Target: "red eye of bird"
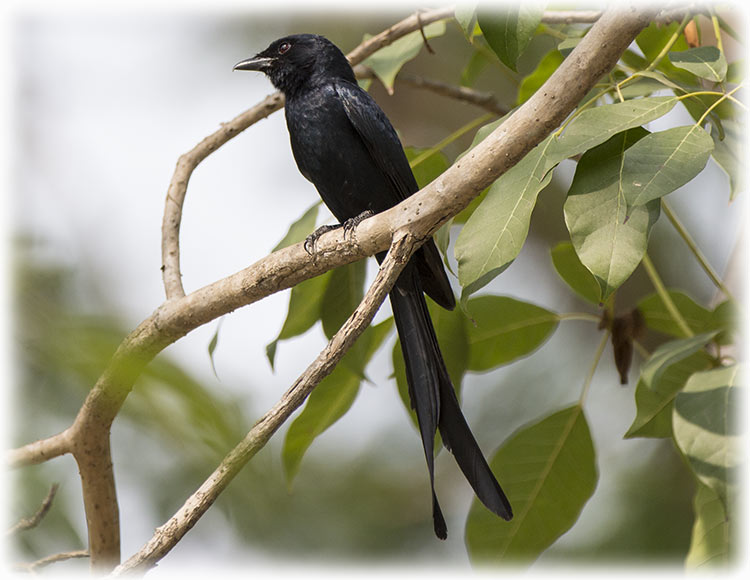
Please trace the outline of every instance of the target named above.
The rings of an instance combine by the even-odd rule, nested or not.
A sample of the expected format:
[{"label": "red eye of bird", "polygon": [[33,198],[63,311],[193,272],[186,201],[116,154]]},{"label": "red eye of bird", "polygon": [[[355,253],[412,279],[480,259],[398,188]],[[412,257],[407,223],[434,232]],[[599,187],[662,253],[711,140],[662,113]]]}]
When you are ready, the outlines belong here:
[{"label": "red eye of bird", "polygon": [[291,47],[291,44],[288,42],[284,42],[279,46],[278,50],[279,54],[283,54],[287,52]]}]

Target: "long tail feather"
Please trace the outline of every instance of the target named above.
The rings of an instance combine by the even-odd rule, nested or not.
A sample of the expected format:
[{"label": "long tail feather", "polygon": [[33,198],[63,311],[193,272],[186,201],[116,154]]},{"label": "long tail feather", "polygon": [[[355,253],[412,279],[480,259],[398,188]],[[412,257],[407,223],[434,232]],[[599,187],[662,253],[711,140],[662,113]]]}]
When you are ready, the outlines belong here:
[{"label": "long tail feather", "polygon": [[429,472],[433,499],[433,516],[435,532],[440,539],[447,537],[447,530],[434,488],[434,439],[438,427],[446,446],[454,455],[458,464],[480,500],[492,511],[507,520],[513,517],[510,504],[491,471],[463,416],[443,360],[419,280],[416,268],[410,262],[402,273],[390,295],[394,315],[404,357],[411,404],[416,412]]}]

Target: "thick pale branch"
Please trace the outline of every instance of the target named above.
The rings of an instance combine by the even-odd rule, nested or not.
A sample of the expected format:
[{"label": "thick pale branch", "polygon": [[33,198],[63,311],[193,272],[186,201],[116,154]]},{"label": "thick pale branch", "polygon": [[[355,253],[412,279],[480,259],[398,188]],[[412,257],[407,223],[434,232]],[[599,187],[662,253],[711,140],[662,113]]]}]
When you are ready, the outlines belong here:
[{"label": "thick pale branch", "polygon": [[9,451],[6,455],[6,462],[9,467],[19,467],[41,463],[70,452],[72,447],[70,437],[70,428],[55,435],[28,444],[20,448]]},{"label": "thick pale branch", "polygon": [[[204,139],[190,151],[180,157],[168,189],[162,225],[162,275],[167,299],[171,300],[185,296],[180,270],[179,233],[182,215],[182,209],[190,176],[199,163],[206,157],[248,127],[283,107],[284,99],[280,93],[274,93],[257,105],[226,123],[218,130]],[[397,39],[430,23],[452,17],[454,8],[448,7],[435,10],[427,11],[412,15],[381,33],[363,42],[348,55],[350,62],[354,66],[381,48],[390,44]]]},{"label": "thick pale branch", "polygon": [[373,283],[361,303],[324,349],[274,407],[265,414],[253,427],[240,444],[228,454],[214,472],[184,504],[173,517],[158,529],[150,541],[138,552],[114,571],[114,575],[135,572],[144,572],[152,567],[172,549],[210,507],[229,483],[241,469],[266,443],[275,432],[304,401],[321,380],[327,376],[369,324],[395,282],[415,247],[414,241],[408,234],[396,238]]},{"label": "thick pale branch", "polygon": [[[117,506],[109,449],[109,428],[137,377],[148,362],[164,348],[197,327],[226,313],[333,268],[389,248],[393,232],[402,231],[410,233],[418,243],[428,237],[558,126],[599,79],[615,65],[619,57],[653,14],[647,9],[607,10],[541,89],[481,143],[427,187],[394,208],[362,222],[356,229],[356,242],[344,240],[340,230],[326,234],[318,240],[319,252],[312,261],[300,244],[274,253],[251,267],[185,296],[179,283],[179,266],[168,273],[165,262],[165,279],[171,278],[179,290],[168,291],[169,299],[126,338],[88,396],[68,434],[70,447],[61,438],[47,444],[31,444],[12,454],[27,463],[46,459],[45,454],[72,451],[81,469],[85,503],[89,524],[92,561],[113,562],[119,537],[117,526]],[[248,113],[248,118],[206,139],[189,163],[195,163],[235,134],[240,125],[281,105],[271,97]],[[170,201],[177,208],[176,225],[172,224],[175,245],[184,190]],[[175,185],[176,190],[186,187],[190,171],[186,170],[181,178],[185,183]],[[424,12],[420,22],[427,23]]]}]

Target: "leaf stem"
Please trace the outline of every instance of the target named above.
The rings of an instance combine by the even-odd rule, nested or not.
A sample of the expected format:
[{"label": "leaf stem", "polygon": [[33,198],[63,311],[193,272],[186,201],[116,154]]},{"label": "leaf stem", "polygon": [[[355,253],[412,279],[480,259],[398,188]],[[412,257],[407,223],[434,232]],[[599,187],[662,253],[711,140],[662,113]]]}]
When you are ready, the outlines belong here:
[{"label": "leaf stem", "polygon": [[498,115],[488,113],[472,120],[449,135],[432,147],[425,150],[410,162],[410,166],[412,169],[428,158],[436,152],[442,149],[472,129],[487,122]]},{"label": "leaf stem", "polygon": [[662,197],[661,206],[663,211],[677,232],[689,248],[700,265],[717,288],[729,299],[734,300],[734,298],[729,290],[709,263],[707,259],[676,215],[666,201]]},{"label": "leaf stem", "polygon": [[642,263],[657,292],[669,313],[677,324],[687,337],[693,337],[694,333],[685,320],[672,300],[661,279],[653,263],[647,253],[645,253],[642,260]]},{"label": "leaf stem", "polygon": [[608,329],[604,334],[600,342],[591,365],[588,372],[582,388],[581,394],[579,398],[579,406],[583,407],[583,405],[591,385],[596,370],[600,361],[610,335],[610,331]]},{"label": "leaf stem", "polygon": [[645,70],[648,71],[653,71],[658,65],[667,55],[692,17],[691,13],[687,12],[682,21],[662,50]]},{"label": "leaf stem", "polygon": [[720,27],[719,20],[713,10],[711,8],[711,19],[717,44],[718,49],[723,55],[724,53],[723,44],[721,32]]},{"label": "leaf stem", "polygon": [[588,313],[582,312],[574,312],[570,313],[566,313],[558,314],[558,318],[560,321],[567,320],[574,320],[594,322],[598,323],[601,319],[601,317],[595,314]]}]

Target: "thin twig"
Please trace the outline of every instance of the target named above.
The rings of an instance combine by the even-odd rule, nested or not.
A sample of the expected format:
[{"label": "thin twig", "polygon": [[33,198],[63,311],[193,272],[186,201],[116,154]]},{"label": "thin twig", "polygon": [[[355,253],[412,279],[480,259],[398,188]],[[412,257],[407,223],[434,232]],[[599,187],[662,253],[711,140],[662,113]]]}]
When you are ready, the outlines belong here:
[{"label": "thin twig", "polygon": [[331,371],[370,323],[408,260],[415,247],[413,238],[407,234],[396,238],[373,283],[360,304],[315,360],[308,367],[276,405],[257,422],[243,440],[228,454],[217,468],[195,493],[191,495],[173,517],[160,527],[142,549],[113,571],[113,575],[137,572],[143,573],[152,567],[170,551],[210,507],[229,483],[241,469],[266,443],[275,432],[304,401],[314,389]]},{"label": "thin twig", "polygon": [[6,531],[6,536],[14,535],[23,531],[36,527],[46,515],[51,507],[55,496],[59,487],[59,484],[53,483],[47,495],[39,508],[35,514],[29,518],[23,518],[16,523],[16,524]]},{"label": "thin twig", "polygon": [[[284,103],[283,95],[277,92],[268,96],[260,103],[239,115],[227,123],[223,123],[220,129],[204,139],[190,151],[180,156],[168,188],[162,224],[162,276],[167,300],[185,297],[185,292],[181,279],[180,262],[179,233],[182,217],[182,210],[190,177],[197,166],[210,154],[255,123],[283,107]],[[453,6],[413,14],[385,31],[366,40],[349,53],[348,57],[353,67],[375,52],[407,34],[436,21],[451,18],[454,10]]]},{"label": "thin twig", "polygon": [[75,551],[63,552],[44,557],[36,561],[29,563],[15,564],[14,568],[20,571],[29,572],[34,572],[39,568],[58,562],[72,559],[89,557],[88,551],[84,550],[77,550]]},{"label": "thin twig", "polygon": [[[509,112],[509,108],[498,102],[492,93],[480,91],[472,88],[454,85],[440,81],[402,72],[395,78],[396,82],[422,89],[428,90],[436,94],[468,103],[482,108],[499,116],[503,116]],[[374,78],[374,72],[370,68],[360,64],[355,69],[356,76],[361,79]]]}]

